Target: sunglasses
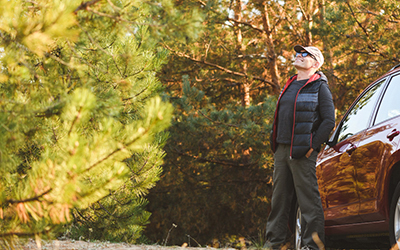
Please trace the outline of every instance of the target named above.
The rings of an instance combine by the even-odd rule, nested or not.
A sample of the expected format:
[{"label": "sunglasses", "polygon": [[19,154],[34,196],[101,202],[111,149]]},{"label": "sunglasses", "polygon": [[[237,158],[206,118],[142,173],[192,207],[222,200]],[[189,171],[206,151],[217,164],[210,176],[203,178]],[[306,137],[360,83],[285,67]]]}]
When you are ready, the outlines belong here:
[{"label": "sunglasses", "polygon": [[308,52],[296,52],[296,56],[295,54],[296,58],[299,54],[300,55],[303,57],[310,56],[312,59],[316,60],[315,56],[311,54]]}]

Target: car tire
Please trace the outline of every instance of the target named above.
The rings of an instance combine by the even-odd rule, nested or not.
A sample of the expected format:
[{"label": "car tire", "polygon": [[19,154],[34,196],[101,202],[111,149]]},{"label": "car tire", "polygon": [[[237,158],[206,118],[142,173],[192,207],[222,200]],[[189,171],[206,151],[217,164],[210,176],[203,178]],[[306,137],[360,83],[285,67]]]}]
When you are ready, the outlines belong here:
[{"label": "car tire", "polygon": [[398,183],[398,184],[393,195],[390,208],[389,234],[391,247],[397,243],[400,248],[400,243],[396,241],[400,238],[400,183]]},{"label": "car tire", "polygon": [[292,225],[293,225],[293,242],[294,250],[300,250],[301,248],[301,237],[302,233],[301,230],[301,222],[302,218],[301,217],[301,213],[300,208],[297,202],[296,203],[294,207],[294,213]]}]

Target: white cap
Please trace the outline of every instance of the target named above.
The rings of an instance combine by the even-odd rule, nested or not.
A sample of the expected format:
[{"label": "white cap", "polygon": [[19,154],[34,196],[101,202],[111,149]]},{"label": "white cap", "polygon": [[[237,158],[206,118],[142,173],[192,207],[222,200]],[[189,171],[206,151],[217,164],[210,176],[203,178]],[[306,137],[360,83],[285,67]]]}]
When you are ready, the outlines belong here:
[{"label": "white cap", "polygon": [[300,51],[304,50],[314,56],[316,60],[319,64],[318,68],[319,68],[323,65],[324,61],[324,58],[320,50],[316,47],[312,46],[304,47],[300,45],[297,45],[293,47],[296,52],[302,52]]}]

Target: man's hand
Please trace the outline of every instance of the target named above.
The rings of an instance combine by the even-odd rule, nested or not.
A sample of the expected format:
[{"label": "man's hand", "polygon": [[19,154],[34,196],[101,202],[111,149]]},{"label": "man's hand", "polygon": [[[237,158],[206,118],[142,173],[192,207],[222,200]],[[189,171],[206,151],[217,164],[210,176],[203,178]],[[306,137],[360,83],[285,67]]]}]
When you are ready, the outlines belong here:
[{"label": "man's hand", "polygon": [[314,151],[313,148],[310,148],[308,152],[307,152],[305,156],[307,157],[305,158],[309,158],[312,152]]}]

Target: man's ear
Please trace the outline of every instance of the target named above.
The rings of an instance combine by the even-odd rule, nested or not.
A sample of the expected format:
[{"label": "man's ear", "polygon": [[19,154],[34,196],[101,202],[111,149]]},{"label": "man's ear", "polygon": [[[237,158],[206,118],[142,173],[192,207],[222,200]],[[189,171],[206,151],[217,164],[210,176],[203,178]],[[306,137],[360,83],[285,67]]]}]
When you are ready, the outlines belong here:
[{"label": "man's ear", "polygon": [[318,70],[319,66],[319,62],[317,61],[315,61],[313,65],[313,67],[317,68]]}]

